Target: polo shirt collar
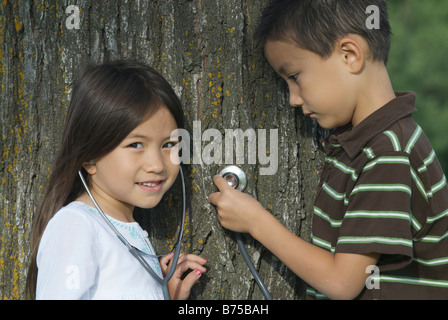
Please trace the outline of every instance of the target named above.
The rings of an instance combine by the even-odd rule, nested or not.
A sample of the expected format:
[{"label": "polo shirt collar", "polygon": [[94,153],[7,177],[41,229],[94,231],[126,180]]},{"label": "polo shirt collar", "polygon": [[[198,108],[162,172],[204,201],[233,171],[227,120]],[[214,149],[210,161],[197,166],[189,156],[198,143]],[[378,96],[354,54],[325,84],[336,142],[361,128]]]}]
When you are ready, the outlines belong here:
[{"label": "polo shirt collar", "polygon": [[416,97],[414,93],[410,92],[400,92],[396,94],[396,98],[392,100],[366,118],[357,126],[348,131],[339,134],[335,134],[329,137],[329,141],[325,145],[325,151],[327,155],[330,154],[335,145],[340,145],[350,158],[350,159],[354,159],[356,156],[367,143],[378,134],[383,132],[393,124],[403,118],[410,115],[416,111],[415,104]]}]

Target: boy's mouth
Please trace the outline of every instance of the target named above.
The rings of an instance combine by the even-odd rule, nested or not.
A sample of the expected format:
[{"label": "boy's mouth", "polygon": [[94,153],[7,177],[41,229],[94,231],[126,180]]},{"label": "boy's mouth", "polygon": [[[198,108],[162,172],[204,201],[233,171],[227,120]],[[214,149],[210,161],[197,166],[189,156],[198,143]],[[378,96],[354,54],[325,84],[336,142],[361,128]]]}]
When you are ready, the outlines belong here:
[{"label": "boy's mouth", "polygon": [[316,114],[314,113],[308,113],[304,114],[305,116],[310,118],[315,119],[316,118]]}]

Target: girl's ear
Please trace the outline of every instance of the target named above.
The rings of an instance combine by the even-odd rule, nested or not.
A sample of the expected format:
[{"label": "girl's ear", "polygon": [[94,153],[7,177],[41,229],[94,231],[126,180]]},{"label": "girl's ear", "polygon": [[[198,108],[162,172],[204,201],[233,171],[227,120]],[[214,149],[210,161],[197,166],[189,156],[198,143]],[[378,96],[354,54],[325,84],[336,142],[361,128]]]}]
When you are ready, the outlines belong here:
[{"label": "girl's ear", "polygon": [[86,170],[89,175],[94,175],[96,172],[96,164],[95,160],[91,160],[88,162],[83,163],[82,167]]}]

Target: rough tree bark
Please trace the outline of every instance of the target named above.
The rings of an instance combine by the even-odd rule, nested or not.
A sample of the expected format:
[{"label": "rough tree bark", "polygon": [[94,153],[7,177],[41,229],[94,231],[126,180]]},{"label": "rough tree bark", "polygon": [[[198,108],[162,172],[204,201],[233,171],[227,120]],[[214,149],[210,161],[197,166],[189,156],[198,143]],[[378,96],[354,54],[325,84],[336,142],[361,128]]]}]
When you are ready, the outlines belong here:
[{"label": "rough tree bark", "polygon": [[[46,184],[59,143],[74,77],[79,66],[86,61],[122,58],[140,59],[150,64],[165,76],[183,102],[189,131],[193,131],[193,121],[200,121],[201,132],[213,127],[225,135],[225,129],[276,129],[278,133],[278,169],[275,175],[259,175],[261,164],[248,164],[247,158],[242,166],[249,176],[247,192],[255,197],[277,218],[291,230],[305,239],[309,239],[313,198],[322,158],[311,137],[311,123],[303,119],[300,112],[289,107],[285,86],[265,60],[262,49],[254,43],[252,35],[267,0],[134,0],[88,1],[84,0],[50,1],[4,1],[0,4],[0,126],[1,136],[0,195],[0,299],[22,299],[29,260],[29,237],[33,214],[45,191]],[[207,271],[192,292],[191,299],[263,299],[237,247],[233,233],[223,229],[217,221],[215,208],[208,202],[208,195],[216,190],[211,179],[220,166],[195,163],[186,166],[188,207],[183,251],[199,254],[208,259]],[[304,284],[276,258],[250,237],[245,237],[249,253],[275,299],[300,299],[304,291]],[[178,227],[180,198],[178,185],[165,198],[161,205],[142,216],[141,220],[159,251],[166,251],[173,245]],[[75,11],[66,11],[71,4],[79,8],[79,29],[73,19]],[[269,134],[266,143],[269,151]]]}]

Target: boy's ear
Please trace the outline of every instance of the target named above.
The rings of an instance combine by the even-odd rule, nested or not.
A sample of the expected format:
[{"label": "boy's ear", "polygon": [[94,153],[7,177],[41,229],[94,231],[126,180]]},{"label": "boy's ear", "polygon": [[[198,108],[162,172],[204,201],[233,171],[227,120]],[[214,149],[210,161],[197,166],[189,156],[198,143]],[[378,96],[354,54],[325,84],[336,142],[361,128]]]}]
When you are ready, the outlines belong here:
[{"label": "boy's ear", "polygon": [[86,162],[82,164],[82,167],[86,170],[88,174],[93,175],[96,173],[96,164],[95,160],[91,160],[88,162]]},{"label": "boy's ear", "polygon": [[336,49],[340,51],[339,52],[344,62],[349,68],[351,73],[358,74],[362,72],[365,66],[365,59],[364,50],[367,44],[360,36],[354,35],[348,35],[338,41]]}]

